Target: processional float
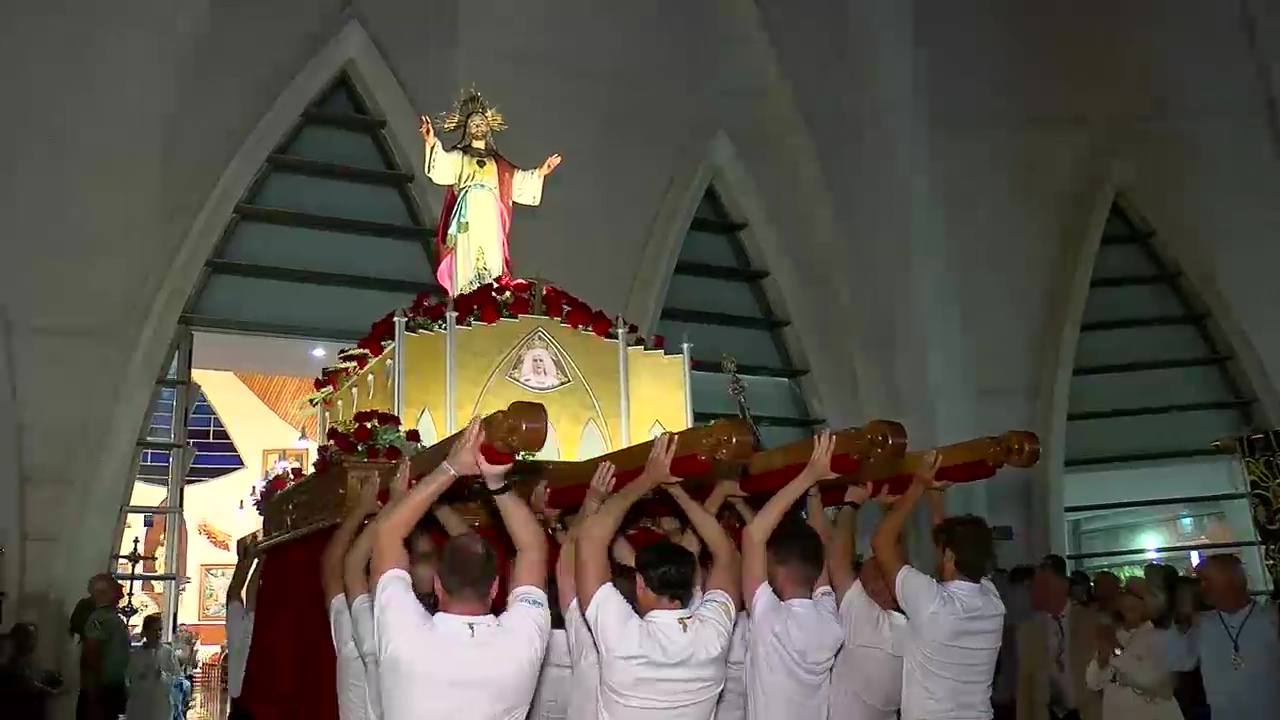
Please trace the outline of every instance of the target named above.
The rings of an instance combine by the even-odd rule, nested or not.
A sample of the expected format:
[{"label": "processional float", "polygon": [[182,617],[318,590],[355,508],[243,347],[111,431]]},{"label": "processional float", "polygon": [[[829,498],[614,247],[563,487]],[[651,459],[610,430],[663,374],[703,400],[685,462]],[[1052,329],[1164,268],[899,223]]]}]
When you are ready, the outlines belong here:
[{"label": "processional float", "polygon": [[[490,135],[506,126],[500,114],[473,91],[443,118],[441,132],[463,131],[463,139],[446,149],[426,117],[422,122],[427,178],[448,188],[436,236],[437,276],[448,295],[421,295],[408,307],[375,321],[366,336],[315,379],[312,401],[320,430],[327,428],[313,472],[298,468],[269,480],[258,501],[263,520],[264,569],[242,699],[255,718],[336,718],[333,650],[319,574],[319,558],[330,529],[341,521],[368,483],[385,489],[407,454],[413,475],[425,475],[443,460],[469,417],[483,417],[491,462],[512,461],[515,490],[527,498],[545,483],[544,506],[551,511],[571,514],[584,500],[591,475],[602,460],[616,466],[618,486],[640,475],[655,437],[674,432],[677,451],[671,469],[695,498],[708,493],[717,480],[736,479],[750,503],[761,504],[807,465],[813,444],[809,440],[763,449],[732,362],[724,366],[739,413],[695,427],[691,344],[685,338],[678,353],[668,353],[660,336],[640,337],[637,327],[594,308],[550,283],[511,278],[506,257],[512,204],[539,204],[544,180],[561,162],[554,154],[535,169],[519,170],[497,152]],[[877,420],[837,431],[832,467],[840,476],[821,485],[824,504],[839,505],[849,483],[869,483],[902,493],[924,453],[908,450],[906,429],[891,420]],[[1004,466],[1031,467],[1039,458],[1038,442],[1033,433],[1016,431],[941,447],[940,479],[968,483],[991,477]],[[440,500],[457,507],[478,531],[501,547],[503,536],[475,483],[458,482]],[[673,512],[661,493],[640,504],[639,512],[652,520]]]}]

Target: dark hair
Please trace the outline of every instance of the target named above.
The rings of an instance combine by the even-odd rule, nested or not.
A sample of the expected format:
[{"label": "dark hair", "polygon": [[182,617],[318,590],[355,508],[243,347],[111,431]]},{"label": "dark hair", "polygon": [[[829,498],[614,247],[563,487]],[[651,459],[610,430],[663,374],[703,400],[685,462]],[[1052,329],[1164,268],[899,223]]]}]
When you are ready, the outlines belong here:
[{"label": "dark hair", "polygon": [[546,591],[550,615],[551,627],[554,630],[561,630],[565,629],[563,610],[560,605],[557,579],[556,574],[553,572],[548,574]]},{"label": "dark hair", "polygon": [[1011,569],[1009,573],[1009,581],[1011,585],[1020,585],[1028,582],[1032,580],[1036,571],[1031,565],[1018,565]]},{"label": "dark hair", "polygon": [[766,545],[769,561],[774,565],[785,568],[793,575],[795,580],[804,585],[813,585],[821,575],[824,567],[824,549],[822,539],[811,526],[803,522],[783,522],[770,536]]},{"label": "dark hair", "polygon": [[88,619],[96,608],[96,604],[92,597],[85,597],[78,601],[69,618],[68,629],[71,636],[82,640]]},{"label": "dark hair", "polygon": [[406,537],[404,543],[405,549],[411,556],[411,560],[413,560],[414,548],[419,541],[424,540],[431,542],[434,547],[435,523],[434,519],[431,515],[427,515],[414,526]]},{"label": "dark hair", "polygon": [[15,654],[22,656],[26,656],[34,653],[36,649],[37,634],[36,625],[29,623],[15,623],[10,630],[8,637],[13,641]]},{"label": "dark hair", "polygon": [[1060,577],[1064,578],[1068,578],[1067,564],[1065,558],[1060,555],[1054,554],[1049,554],[1044,556],[1038,565],[1038,569],[1050,572]]},{"label": "dark hair", "polygon": [[941,551],[951,551],[954,556],[955,567],[960,576],[971,582],[979,582],[986,574],[994,559],[993,535],[989,525],[983,518],[969,514],[946,518],[935,526],[932,533],[934,545]]},{"label": "dark hair", "polygon": [[637,574],[634,568],[618,563],[614,563],[612,572],[613,584],[618,591],[635,610],[637,604],[636,595],[637,591],[636,578]]},{"label": "dark hair", "polygon": [[437,577],[443,590],[450,595],[475,600],[486,600],[497,577],[497,563],[496,554],[486,541],[474,532],[448,539],[444,546],[437,570]]},{"label": "dark hair", "polygon": [[147,627],[153,625],[162,627],[162,617],[158,614],[150,614],[143,618],[141,626],[141,629],[145,631]]},{"label": "dark hair", "polygon": [[636,550],[635,561],[636,572],[643,580],[647,588],[658,596],[679,602],[683,607],[687,607],[692,599],[697,572],[697,562],[693,553],[686,548],[668,540],[659,540]]}]

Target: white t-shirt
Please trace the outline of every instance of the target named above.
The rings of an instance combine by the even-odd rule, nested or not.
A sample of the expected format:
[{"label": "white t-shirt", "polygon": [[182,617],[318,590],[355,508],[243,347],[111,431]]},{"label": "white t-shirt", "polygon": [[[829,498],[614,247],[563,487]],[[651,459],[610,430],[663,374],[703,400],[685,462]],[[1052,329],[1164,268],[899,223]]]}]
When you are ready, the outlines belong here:
[{"label": "white t-shirt", "polygon": [[546,592],[530,585],[512,589],[503,615],[463,616],[441,612],[431,615],[422,606],[414,592],[408,572],[393,568],[379,577],[374,598],[374,618],[378,652],[379,682],[383,716],[387,720],[523,720],[528,712],[551,631]]},{"label": "white t-shirt", "polygon": [[361,594],[350,605],[354,640],[364,666],[366,694],[368,702],[368,716],[374,720],[380,720],[382,715],[379,691],[377,649],[375,639],[373,601],[369,594]]},{"label": "white t-shirt", "polygon": [[726,661],[726,673],[725,684],[717,704],[715,715],[716,720],[744,720],[746,716],[746,659],[750,628],[750,615],[741,611],[736,618]]},{"label": "white t-shirt", "polygon": [[781,600],[766,581],[757,588],[751,603],[751,626],[746,662],[747,716],[753,720],[773,720],[781,718],[800,720],[827,720],[831,669],[843,639],[834,593],[828,585],[817,588],[811,597]]},{"label": "white t-shirt", "polygon": [[572,671],[568,710],[568,720],[595,720],[599,719],[598,698],[600,679],[600,661],[594,638],[579,607],[578,599],[574,598],[564,612],[565,631]]},{"label": "white t-shirt", "polygon": [[991,693],[994,671],[1002,639],[1005,608],[994,585],[985,577],[980,584],[958,580],[940,583],[910,566],[904,566],[895,578],[895,594],[907,618],[907,629],[904,653],[902,720],[988,720],[992,718]]},{"label": "white t-shirt", "polygon": [[610,582],[597,589],[584,615],[595,637],[601,660],[601,675],[599,696],[600,718],[604,720],[708,720],[712,716],[725,680],[725,662],[736,612],[732,599],[724,591],[713,590],[704,594],[699,605],[691,609],[649,611],[642,619]]},{"label": "white t-shirt", "polygon": [[328,615],[337,661],[336,673],[339,720],[366,720],[368,716],[368,695],[366,687],[365,667],[354,638],[352,616],[344,595],[338,595],[331,598]]},{"label": "white t-shirt", "polygon": [[903,668],[902,647],[906,618],[902,613],[883,609],[870,598],[859,580],[855,580],[840,602],[839,611],[844,634],[844,644],[833,665],[830,714],[831,720],[856,720],[865,716],[858,706],[863,703],[891,715],[901,706]]},{"label": "white t-shirt", "polygon": [[566,720],[568,716],[569,701],[572,681],[572,666],[566,630],[551,630],[549,641],[528,716],[529,720]]},{"label": "white t-shirt", "polygon": [[229,697],[238,699],[242,687],[253,631],[254,613],[247,611],[242,602],[233,599],[226,607],[225,629],[227,646],[227,684]]}]

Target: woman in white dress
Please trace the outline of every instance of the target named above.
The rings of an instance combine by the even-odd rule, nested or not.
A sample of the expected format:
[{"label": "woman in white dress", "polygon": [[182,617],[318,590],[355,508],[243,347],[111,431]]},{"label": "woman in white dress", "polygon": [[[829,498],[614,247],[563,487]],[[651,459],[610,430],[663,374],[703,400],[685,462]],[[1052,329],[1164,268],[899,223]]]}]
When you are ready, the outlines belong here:
[{"label": "woman in white dress", "polygon": [[150,615],[144,619],[141,631],[143,640],[142,645],[131,650],[128,673],[129,691],[126,716],[127,720],[172,720],[174,715],[171,693],[174,681],[180,675],[176,658],[171,648],[161,643],[161,619],[159,615]]},{"label": "woman in white dress", "polygon": [[1149,620],[1146,603],[1136,595],[1126,592],[1117,598],[1117,625],[1099,625],[1097,654],[1086,670],[1086,682],[1089,688],[1103,692],[1103,720],[1184,720],[1174,696],[1175,677],[1163,669],[1161,635]]}]

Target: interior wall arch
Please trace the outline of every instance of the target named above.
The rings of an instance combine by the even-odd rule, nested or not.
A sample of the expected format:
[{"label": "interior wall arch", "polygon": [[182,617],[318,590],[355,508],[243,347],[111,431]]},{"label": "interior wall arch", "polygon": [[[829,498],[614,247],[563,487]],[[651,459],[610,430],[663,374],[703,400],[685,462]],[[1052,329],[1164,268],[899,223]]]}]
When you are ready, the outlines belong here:
[{"label": "interior wall arch", "polygon": [[1091,277],[1109,211],[1123,181],[1123,170],[1114,158],[1108,157],[1100,162],[1083,189],[1076,204],[1078,211],[1069,215],[1077,220],[1064,229],[1057,258],[1058,277],[1054,281],[1052,307],[1055,315],[1045,326],[1058,329],[1046,345],[1045,356],[1041,363],[1042,375],[1038,412],[1042,446],[1042,456],[1034,471],[1032,487],[1032,517],[1044,518],[1045,522],[1031,524],[1034,530],[1030,545],[1034,557],[1050,552],[1061,554],[1065,552],[1063,492],[1067,416],[1072,374],[1080,327],[1090,286]]},{"label": "interior wall arch", "polygon": [[661,202],[628,299],[627,314],[647,333],[656,327],[683,242],[704,193],[712,185],[731,214],[747,224],[740,234],[747,252],[770,272],[764,282],[772,302],[792,324],[782,331],[797,363],[812,371],[800,384],[805,400],[816,415],[831,418],[831,411],[845,408],[850,423],[856,418],[848,411],[857,406],[856,373],[850,371],[846,360],[857,352],[852,343],[843,347],[844,334],[823,333],[820,298],[824,293],[812,293],[812,280],[806,281],[793,256],[783,250],[784,238],[769,218],[768,206],[728,133],[718,129],[698,152],[690,154],[695,160],[678,169]]},{"label": "interior wall arch", "polygon": [[[102,567],[111,550],[108,542],[93,542],[94,537],[107,538],[117,520],[114,511],[108,516],[101,512],[102,507],[118,507],[121,487],[133,482],[128,469],[131,462],[138,418],[143,416],[158,369],[164,360],[178,316],[222,232],[225,222],[269,155],[292,127],[307,106],[340,72],[346,71],[367,99],[387,117],[387,133],[397,157],[411,167],[421,166],[423,158],[411,103],[359,19],[351,16],[329,43],[303,67],[260,120],[228,164],[186,234],[151,303],[122,382],[102,462],[96,465],[97,472],[78,473],[84,536],[64,539],[61,551],[70,575],[78,575],[85,559],[97,557],[93,564]],[[424,217],[435,216],[425,205],[426,179],[417,177],[412,192]],[[68,591],[74,593],[74,582],[68,581]]]}]

